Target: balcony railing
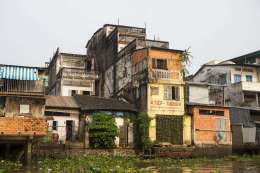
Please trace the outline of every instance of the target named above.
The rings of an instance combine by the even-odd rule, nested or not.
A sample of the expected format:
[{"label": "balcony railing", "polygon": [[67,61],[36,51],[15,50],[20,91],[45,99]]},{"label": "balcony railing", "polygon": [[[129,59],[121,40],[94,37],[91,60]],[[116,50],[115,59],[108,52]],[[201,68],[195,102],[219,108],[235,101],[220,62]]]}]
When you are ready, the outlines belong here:
[{"label": "balcony railing", "polygon": [[44,88],[43,81],[37,80],[13,80],[4,79],[0,80],[0,94],[11,94],[28,95],[44,95]]},{"label": "balcony railing", "polygon": [[180,72],[178,71],[172,71],[157,69],[152,69],[149,76],[150,76],[150,79],[155,80],[181,80],[182,77]]},{"label": "balcony railing", "polygon": [[47,135],[48,127],[47,121],[45,119],[39,118],[33,118],[13,117],[0,117],[0,136],[43,136]]},{"label": "balcony railing", "polygon": [[58,76],[59,78],[71,80],[83,80],[92,79],[94,80],[98,78],[97,72],[93,71],[91,71],[87,72],[85,69],[69,68],[62,68],[59,73]]},{"label": "balcony railing", "polygon": [[260,82],[252,82],[241,81],[241,82],[234,83],[233,82],[232,87],[238,89],[245,91],[258,92],[260,92]]}]

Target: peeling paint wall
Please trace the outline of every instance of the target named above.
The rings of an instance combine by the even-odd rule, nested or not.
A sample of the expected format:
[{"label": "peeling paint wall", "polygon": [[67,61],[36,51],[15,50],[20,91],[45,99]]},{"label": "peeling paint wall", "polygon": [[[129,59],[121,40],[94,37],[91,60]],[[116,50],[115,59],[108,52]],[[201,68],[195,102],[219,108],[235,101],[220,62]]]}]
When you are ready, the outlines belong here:
[{"label": "peeling paint wall", "polygon": [[[26,116],[39,117],[43,117],[44,113],[45,98],[38,98],[28,97],[30,98],[22,97],[8,96],[7,98],[6,96],[5,107],[5,116],[9,117],[18,116]],[[20,113],[20,105],[29,105],[29,112],[27,113]]]}]

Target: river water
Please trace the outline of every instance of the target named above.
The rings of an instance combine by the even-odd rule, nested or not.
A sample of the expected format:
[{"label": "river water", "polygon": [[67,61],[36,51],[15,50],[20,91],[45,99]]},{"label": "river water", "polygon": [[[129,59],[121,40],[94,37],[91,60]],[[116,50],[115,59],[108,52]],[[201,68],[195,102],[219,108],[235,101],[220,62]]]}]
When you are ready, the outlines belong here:
[{"label": "river water", "polygon": [[[157,166],[151,164],[147,165],[138,165],[140,172],[165,173],[260,173],[260,160],[258,161],[227,161],[223,163],[219,163],[213,164],[215,163],[208,163],[208,162],[196,164],[189,167],[190,166],[185,166],[179,167],[175,165],[168,167],[166,167],[160,166],[160,168],[156,167]],[[39,168],[27,167],[22,170],[14,172],[12,173],[44,173]],[[52,173],[52,171],[49,171],[49,173]]]}]

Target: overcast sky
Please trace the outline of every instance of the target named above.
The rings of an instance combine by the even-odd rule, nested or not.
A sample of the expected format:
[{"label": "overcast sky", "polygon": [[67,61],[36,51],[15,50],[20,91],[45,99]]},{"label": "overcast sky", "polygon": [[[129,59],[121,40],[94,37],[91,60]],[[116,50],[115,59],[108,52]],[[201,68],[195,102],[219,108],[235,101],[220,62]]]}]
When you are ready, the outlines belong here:
[{"label": "overcast sky", "polygon": [[144,27],[146,22],[148,37],[169,41],[171,49],[184,49],[191,47],[193,57],[192,64],[189,68],[191,72],[195,72],[202,64],[214,59],[224,59],[231,58],[260,49],[260,0],[150,0],[43,0],[0,0],[0,64],[32,65],[37,66],[43,66],[52,56],[57,47],[60,47],[61,51],[73,53],[85,53],[85,45],[94,32],[105,23],[109,23],[116,24],[119,18],[120,24]]}]

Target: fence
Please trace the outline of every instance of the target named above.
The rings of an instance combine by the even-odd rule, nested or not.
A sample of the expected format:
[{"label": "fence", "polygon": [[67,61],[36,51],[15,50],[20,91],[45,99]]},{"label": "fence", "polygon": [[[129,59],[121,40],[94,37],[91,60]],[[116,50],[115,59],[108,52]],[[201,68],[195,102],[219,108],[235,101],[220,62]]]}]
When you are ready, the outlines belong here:
[{"label": "fence", "polygon": [[0,136],[42,136],[47,135],[47,123],[45,119],[37,118],[32,118],[14,117],[0,117]]}]

